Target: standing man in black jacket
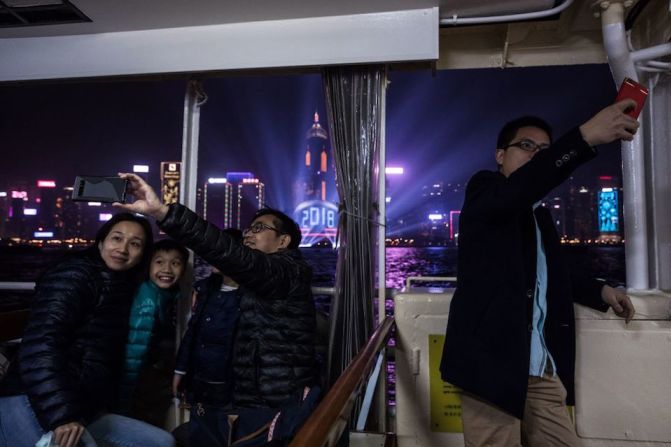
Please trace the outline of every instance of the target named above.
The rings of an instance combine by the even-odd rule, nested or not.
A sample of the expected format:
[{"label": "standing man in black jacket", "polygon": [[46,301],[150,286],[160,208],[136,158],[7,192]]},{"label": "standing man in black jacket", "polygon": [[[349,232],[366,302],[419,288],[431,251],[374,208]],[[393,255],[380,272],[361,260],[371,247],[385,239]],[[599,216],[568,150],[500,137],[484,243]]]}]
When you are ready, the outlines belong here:
[{"label": "standing man in black jacket", "polygon": [[441,368],[442,379],[462,388],[462,417],[466,446],[529,446],[580,445],[566,408],[574,399],[574,363],[575,345],[573,301],[604,311],[610,307],[628,322],[634,316],[634,308],[626,295],[596,279],[577,278],[571,283],[561,252],[559,239],[548,210],[538,205],[543,197],[567,178],[579,166],[597,155],[594,146],[620,139],[631,140],[639,124],[623,112],[634,103],[626,100],[605,108],[581,126],[572,130],[552,144],[550,126],[537,117],[523,117],[505,125],[499,135],[495,157],[499,168],[497,172],[483,171],[476,173],[469,181],[460,220],[457,288],[451,303]]},{"label": "standing man in black jacket", "polygon": [[315,310],[311,288],[312,270],[304,260],[298,248],[301,240],[300,228],[290,217],[276,210],[268,209],[259,210],[248,228],[243,231],[243,244],[239,243],[232,237],[180,204],[165,205],[160,201],[152,188],[141,178],[133,174],[119,174],[130,181],[129,190],[136,200],[133,204],[114,204],[119,208],[153,217],[167,234],[192,250],[210,264],[225,273],[241,286],[239,314],[233,345],[233,403],[235,407],[277,409],[308,387],[316,386],[318,379],[315,358]]}]

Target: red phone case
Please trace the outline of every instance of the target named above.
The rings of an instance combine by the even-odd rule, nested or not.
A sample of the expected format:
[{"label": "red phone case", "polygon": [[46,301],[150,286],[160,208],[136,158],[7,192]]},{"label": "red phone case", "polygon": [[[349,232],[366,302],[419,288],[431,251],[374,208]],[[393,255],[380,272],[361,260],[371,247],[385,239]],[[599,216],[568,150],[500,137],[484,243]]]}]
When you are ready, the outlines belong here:
[{"label": "red phone case", "polygon": [[625,113],[636,119],[637,119],[643,107],[648,94],[648,89],[629,78],[625,78],[618,92],[615,102],[619,102],[627,98],[633,99],[636,103],[636,107],[628,109]]}]

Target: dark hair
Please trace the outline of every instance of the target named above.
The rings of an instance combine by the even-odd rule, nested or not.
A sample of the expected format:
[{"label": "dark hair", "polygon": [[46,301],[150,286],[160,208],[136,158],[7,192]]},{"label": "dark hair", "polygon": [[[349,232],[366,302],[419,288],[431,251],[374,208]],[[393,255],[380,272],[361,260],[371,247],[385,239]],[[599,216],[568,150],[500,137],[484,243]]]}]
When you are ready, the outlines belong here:
[{"label": "dark hair", "polygon": [[505,149],[510,144],[520,128],[527,127],[534,127],[543,130],[549,137],[552,141],[552,128],[547,122],[540,118],[535,116],[522,116],[505,124],[500,131],[497,140],[497,149]]},{"label": "dark hair", "polygon": [[189,257],[189,253],[187,249],[182,245],[176,241],[172,239],[167,238],[158,241],[153,245],[152,256],[161,251],[167,252],[173,250],[178,252],[182,259],[184,263],[188,262]]},{"label": "dark hair", "polygon": [[238,243],[242,243],[243,239],[243,235],[242,231],[236,228],[228,228],[223,230],[222,231],[222,232],[228,235],[235,241]]},{"label": "dark hair", "polygon": [[252,221],[262,216],[267,215],[273,216],[275,226],[280,234],[286,234],[290,236],[291,240],[288,246],[289,249],[293,249],[298,248],[302,239],[302,233],[297,223],[290,217],[281,211],[271,208],[262,208],[254,214]]},{"label": "dark hair", "polygon": [[132,269],[134,271],[139,271],[143,272],[149,264],[153,251],[153,235],[151,227],[146,218],[130,213],[125,212],[116,214],[101,226],[97,232],[94,244],[88,249],[92,252],[99,253],[99,245],[108,235],[116,224],[127,221],[139,224],[142,228],[145,234],[145,242],[141,259],[137,266]]}]

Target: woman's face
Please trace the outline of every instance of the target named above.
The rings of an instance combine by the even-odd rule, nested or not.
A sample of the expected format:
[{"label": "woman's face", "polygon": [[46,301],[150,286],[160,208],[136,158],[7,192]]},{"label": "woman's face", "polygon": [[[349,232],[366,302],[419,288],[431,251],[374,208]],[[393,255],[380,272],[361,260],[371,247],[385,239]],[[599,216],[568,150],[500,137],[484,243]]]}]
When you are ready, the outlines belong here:
[{"label": "woman's face", "polygon": [[138,264],[141,260],[145,245],[146,236],[141,225],[136,222],[130,221],[123,221],[114,225],[103,241],[99,243],[98,247],[102,258],[109,269],[116,271],[123,271],[131,269]]}]

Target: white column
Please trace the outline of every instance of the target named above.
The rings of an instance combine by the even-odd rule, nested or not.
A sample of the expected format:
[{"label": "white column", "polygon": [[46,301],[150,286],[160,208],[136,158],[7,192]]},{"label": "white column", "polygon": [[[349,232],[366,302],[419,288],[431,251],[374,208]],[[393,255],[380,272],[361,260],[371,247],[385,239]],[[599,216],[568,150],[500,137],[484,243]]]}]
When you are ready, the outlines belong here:
[{"label": "white column", "polygon": [[[645,187],[646,181],[643,135],[643,113],[639,118],[642,127],[631,142],[622,142],[623,203],[624,211],[625,246],[627,287],[633,290],[647,290],[649,286],[647,211],[647,207]],[[624,6],[618,2],[610,2],[601,14],[604,44],[608,59],[616,84],[620,85],[625,76],[638,81],[638,76],[628,47],[624,25]]]},{"label": "white column", "polygon": [[200,110],[201,105],[207,100],[202,90],[202,85],[200,81],[192,79],[188,82],[184,105],[183,131],[182,150],[182,176],[180,180],[180,195],[179,199],[181,203],[190,208],[195,210],[196,206],[197,177]]},{"label": "white column", "polygon": [[[385,74],[382,80],[381,96],[380,101],[381,107],[379,161],[379,174],[378,178],[379,186],[378,191],[379,221],[378,232],[378,325],[384,321],[386,313],[386,248],[385,244],[386,236],[386,174],[385,170],[386,164],[386,105],[387,75]],[[379,420],[379,430],[383,432],[386,431],[386,408],[387,400],[386,349],[382,349],[381,354],[383,359],[381,367],[382,369],[378,379],[377,394],[377,404]]]}]

